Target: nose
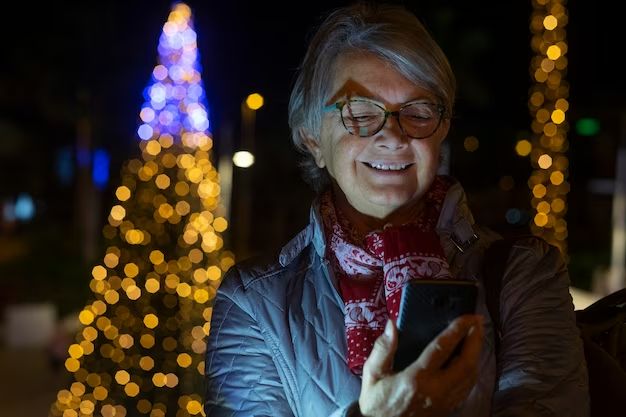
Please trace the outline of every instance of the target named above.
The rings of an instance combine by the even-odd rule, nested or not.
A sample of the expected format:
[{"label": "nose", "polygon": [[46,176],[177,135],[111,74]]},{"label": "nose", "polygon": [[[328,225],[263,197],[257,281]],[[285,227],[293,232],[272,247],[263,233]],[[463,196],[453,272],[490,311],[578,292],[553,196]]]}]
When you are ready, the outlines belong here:
[{"label": "nose", "polygon": [[393,150],[402,149],[408,146],[409,137],[402,131],[399,121],[399,115],[391,113],[387,119],[383,127],[376,135],[376,146]]}]

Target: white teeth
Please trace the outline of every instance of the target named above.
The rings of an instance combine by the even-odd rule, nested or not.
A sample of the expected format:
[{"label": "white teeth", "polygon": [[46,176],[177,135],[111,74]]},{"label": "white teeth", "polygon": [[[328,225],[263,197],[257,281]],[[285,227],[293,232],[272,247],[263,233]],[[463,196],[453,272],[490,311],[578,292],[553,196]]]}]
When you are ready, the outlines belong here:
[{"label": "white teeth", "polygon": [[369,163],[370,166],[377,169],[382,170],[402,170],[406,168],[406,167],[411,164],[389,164],[373,163]]}]

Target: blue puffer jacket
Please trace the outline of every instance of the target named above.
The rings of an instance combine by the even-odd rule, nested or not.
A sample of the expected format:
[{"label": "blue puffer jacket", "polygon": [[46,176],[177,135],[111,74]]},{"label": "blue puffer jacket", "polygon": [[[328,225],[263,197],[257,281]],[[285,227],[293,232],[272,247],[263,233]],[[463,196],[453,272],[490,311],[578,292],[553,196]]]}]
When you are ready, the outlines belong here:
[{"label": "blue puffer jacket", "polygon": [[[357,415],[361,380],[348,369],[343,305],[333,273],[324,257],[325,245],[319,214],[314,203],[310,224],[283,248],[278,259],[235,266],[227,274],[219,289],[213,309],[206,359],[206,387],[205,410],[207,416],[278,416],[316,417]],[[453,416],[588,416],[589,404],[587,374],[581,344],[575,321],[567,271],[558,250],[536,239],[521,241],[513,249],[503,278],[501,300],[502,341],[497,361],[494,352],[493,327],[485,306],[480,274],[484,249],[498,236],[475,225],[460,185],[455,183],[446,196],[437,229],[453,275],[461,279],[478,280],[480,289],[478,312],[485,316],[485,339],[478,380],[467,400]]]}]

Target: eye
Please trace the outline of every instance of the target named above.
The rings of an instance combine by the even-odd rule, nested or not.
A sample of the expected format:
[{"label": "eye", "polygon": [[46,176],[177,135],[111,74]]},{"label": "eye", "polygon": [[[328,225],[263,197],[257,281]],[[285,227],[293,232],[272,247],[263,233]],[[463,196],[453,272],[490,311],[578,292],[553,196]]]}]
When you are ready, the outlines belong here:
[{"label": "eye", "polygon": [[365,123],[374,121],[378,119],[378,115],[367,115],[353,114],[347,117],[349,120],[360,123]]},{"label": "eye", "polygon": [[349,102],[344,108],[343,115],[345,121],[352,123],[365,124],[377,122],[384,116],[384,111],[373,104],[365,101],[355,101],[357,100]]}]

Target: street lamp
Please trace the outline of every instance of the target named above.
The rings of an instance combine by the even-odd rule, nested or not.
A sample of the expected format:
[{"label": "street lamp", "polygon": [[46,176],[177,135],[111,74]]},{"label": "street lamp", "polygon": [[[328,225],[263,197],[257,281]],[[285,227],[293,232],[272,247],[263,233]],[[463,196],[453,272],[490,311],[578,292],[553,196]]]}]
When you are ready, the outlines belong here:
[{"label": "street lamp", "polygon": [[241,140],[239,150],[233,153],[232,158],[225,156],[220,162],[220,174],[223,200],[227,215],[231,213],[231,201],[233,177],[233,166],[245,169],[238,174],[235,192],[237,197],[236,212],[231,222],[234,226],[230,229],[234,234],[233,246],[237,257],[244,258],[248,255],[251,218],[252,193],[251,174],[247,169],[254,164],[254,137],[256,113],[264,104],[264,97],[257,93],[252,93],[241,102]]}]

